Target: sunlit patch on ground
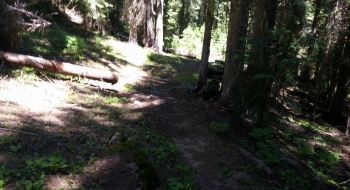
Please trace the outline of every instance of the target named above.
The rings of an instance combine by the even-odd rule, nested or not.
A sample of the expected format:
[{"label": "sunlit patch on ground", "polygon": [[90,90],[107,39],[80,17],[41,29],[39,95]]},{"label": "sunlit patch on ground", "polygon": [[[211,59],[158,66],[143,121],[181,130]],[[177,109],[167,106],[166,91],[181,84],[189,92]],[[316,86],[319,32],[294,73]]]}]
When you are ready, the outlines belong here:
[{"label": "sunlit patch on ground", "polygon": [[57,82],[54,84],[50,82],[40,81],[33,81],[29,83],[21,82],[17,80],[11,79],[8,81],[0,81],[1,95],[0,118],[4,121],[12,120],[21,119],[27,115],[31,115],[33,118],[41,120],[47,122],[54,122],[57,124],[62,125],[65,123],[60,119],[65,118],[66,112],[60,108],[65,104],[67,97],[69,93],[69,87],[63,83]]},{"label": "sunlit patch on ground", "polygon": [[118,83],[114,86],[118,91],[123,92],[128,91],[123,87],[127,84],[134,84],[141,81],[143,77],[149,75],[147,72],[142,70],[142,67],[146,64],[147,60],[147,55],[149,50],[131,44],[110,39],[107,44],[112,47],[114,51],[111,53],[116,55],[122,53],[120,58],[129,63],[125,65],[114,63],[107,64],[112,68],[119,73],[119,79]]}]

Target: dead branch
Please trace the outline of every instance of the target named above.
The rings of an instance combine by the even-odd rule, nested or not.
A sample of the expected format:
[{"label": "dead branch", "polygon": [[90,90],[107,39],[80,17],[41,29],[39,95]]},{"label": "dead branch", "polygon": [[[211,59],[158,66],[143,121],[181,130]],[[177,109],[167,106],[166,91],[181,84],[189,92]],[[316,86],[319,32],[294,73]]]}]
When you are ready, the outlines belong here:
[{"label": "dead branch", "polygon": [[38,136],[41,136],[38,134],[32,133],[30,132],[26,132],[13,129],[9,129],[4,127],[0,127],[0,130],[10,131],[15,132],[26,134]]},{"label": "dead branch", "polygon": [[339,183],[337,184],[340,185],[341,185],[349,182],[350,180],[350,179],[347,180],[343,182]]},{"label": "dead branch", "polygon": [[151,80],[159,81],[164,82],[172,82],[168,79],[165,79],[153,77],[148,77],[144,76],[143,78]]},{"label": "dead branch", "polygon": [[240,151],[244,154],[244,156],[250,159],[256,163],[259,167],[263,169],[270,175],[274,172],[267,166],[267,165],[263,163],[263,161],[253,155],[247,151],[242,148],[238,147]]}]

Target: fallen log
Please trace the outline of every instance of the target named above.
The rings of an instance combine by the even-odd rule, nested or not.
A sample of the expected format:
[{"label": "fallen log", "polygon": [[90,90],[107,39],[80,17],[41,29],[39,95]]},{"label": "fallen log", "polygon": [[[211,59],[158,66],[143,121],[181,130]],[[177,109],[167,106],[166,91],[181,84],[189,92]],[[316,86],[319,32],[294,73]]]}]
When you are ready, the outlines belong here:
[{"label": "fallen log", "polygon": [[256,157],[252,154],[242,148],[241,148],[237,146],[239,150],[243,153],[244,156],[250,159],[255,162],[258,166],[259,167],[265,170],[267,173],[268,174],[270,175],[274,173],[263,161]]},{"label": "fallen log", "polygon": [[0,59],[6,62],[16,66],[23,66],[32,67],[38,70],[74,76],[78,76],[83,78],[87,78],[96,80],[100,80],[106,82],[114,84],[118,82],[118,77],[115,72],[105,71],[100,70],[82,66],[70,64],[71,63],[52,61],[54,60],[48,60],[41,58],[32,56],[13,53],[2,51],[0,51]]}]

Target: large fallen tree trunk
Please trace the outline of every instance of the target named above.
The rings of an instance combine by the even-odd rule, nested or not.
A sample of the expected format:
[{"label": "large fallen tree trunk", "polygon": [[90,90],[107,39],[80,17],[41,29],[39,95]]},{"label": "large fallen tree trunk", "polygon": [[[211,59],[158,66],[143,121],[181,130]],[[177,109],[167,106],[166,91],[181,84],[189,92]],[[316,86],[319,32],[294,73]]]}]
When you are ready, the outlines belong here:
[{"label": "large fallen tree trunk", "polygon": [[91,68],[72,64],[63,62],[59,62],[51,60],[47,60],[42,58],[19,54],[12,53],[8,52],[0,51],[0,60],[2,60],[13,65],[20,66],[25,66],[32,67],[38,70],[51,72],[54,73],[58,73],[67,75],[83,77],[96,80],[100,80],[106,82],[114,84],[118,82],[118,77],[116,73],[108,71],[104,71]]}]

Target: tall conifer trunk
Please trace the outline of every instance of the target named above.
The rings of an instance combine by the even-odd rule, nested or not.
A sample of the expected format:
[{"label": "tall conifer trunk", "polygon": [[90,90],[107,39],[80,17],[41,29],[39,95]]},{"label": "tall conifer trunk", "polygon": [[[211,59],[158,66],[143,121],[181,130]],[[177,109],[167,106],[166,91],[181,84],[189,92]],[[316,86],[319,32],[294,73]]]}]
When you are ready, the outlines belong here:
[{"label": "tall conifer trunk", "polygon": [[153,48],[159,53],[163,52],[162,51],[163,45],[163,12],[164,0],[157,0],[157,10],[156,27],[156,37],[155,42]]},{"label": "tall conifer trunk", "polygon": [[231,5],[229,25],[227,40],[225,60],[225,64],[222,85],[222,90],[220,98],[221,101],[226,102],[234,95],[237,98],[239,98],[241,93],[242,83],[241,77],[239,75],[243,70],[243,66],[244,64],[242,59],[237,59],[235,53],[238,49],[243,53],[245,49],[245,45],[244,45],[247,34],[248,18],[248,9],[250,0],[232,0]]},{"label": "tall conifer trunk", "polygon": [[154,44],[154,29],[153,18],[154,14],[153,7],[153,0],[147,0],[147,11],[146,15],[147,23],[146,29],[147,35],[146,46],[148,47],[152,47]]},{"label": "tall conifer trunk", "polygon": [[197,86],[197,90],[201,89],[206,85],[207,81],[208,60],[209,59],[210,51],[210,46],[212,30],[212,26],[214,21],[215,0],[206,0],[205,3],[207,3],[206,16],[205,23],[205,27],[203,43],[202,50],[200,67],[199,72],[199,80]]},{"label": "tall conifer trunk", "polygon": [[256,123],[258,127],[264,124],[264,117],[266,110],[271,87],[273,83],[272,78],[266,77],[270,73],[271,69],[270,65],[272,61],[270,57],[270,53],[268,50],[270,46],[270,42],[268,30],[272,30],[275,25],[277,6],[278,3],[277,0],[269,0],[265,1],[257,1],[254,13],[254,18],[253,31],[252,38],[257,41],[252,45],[251,52],[253,56],[250,64],[248,68],[251,79],[252,87],[255,91],[255,98],[256,116],[257,120]]}]

